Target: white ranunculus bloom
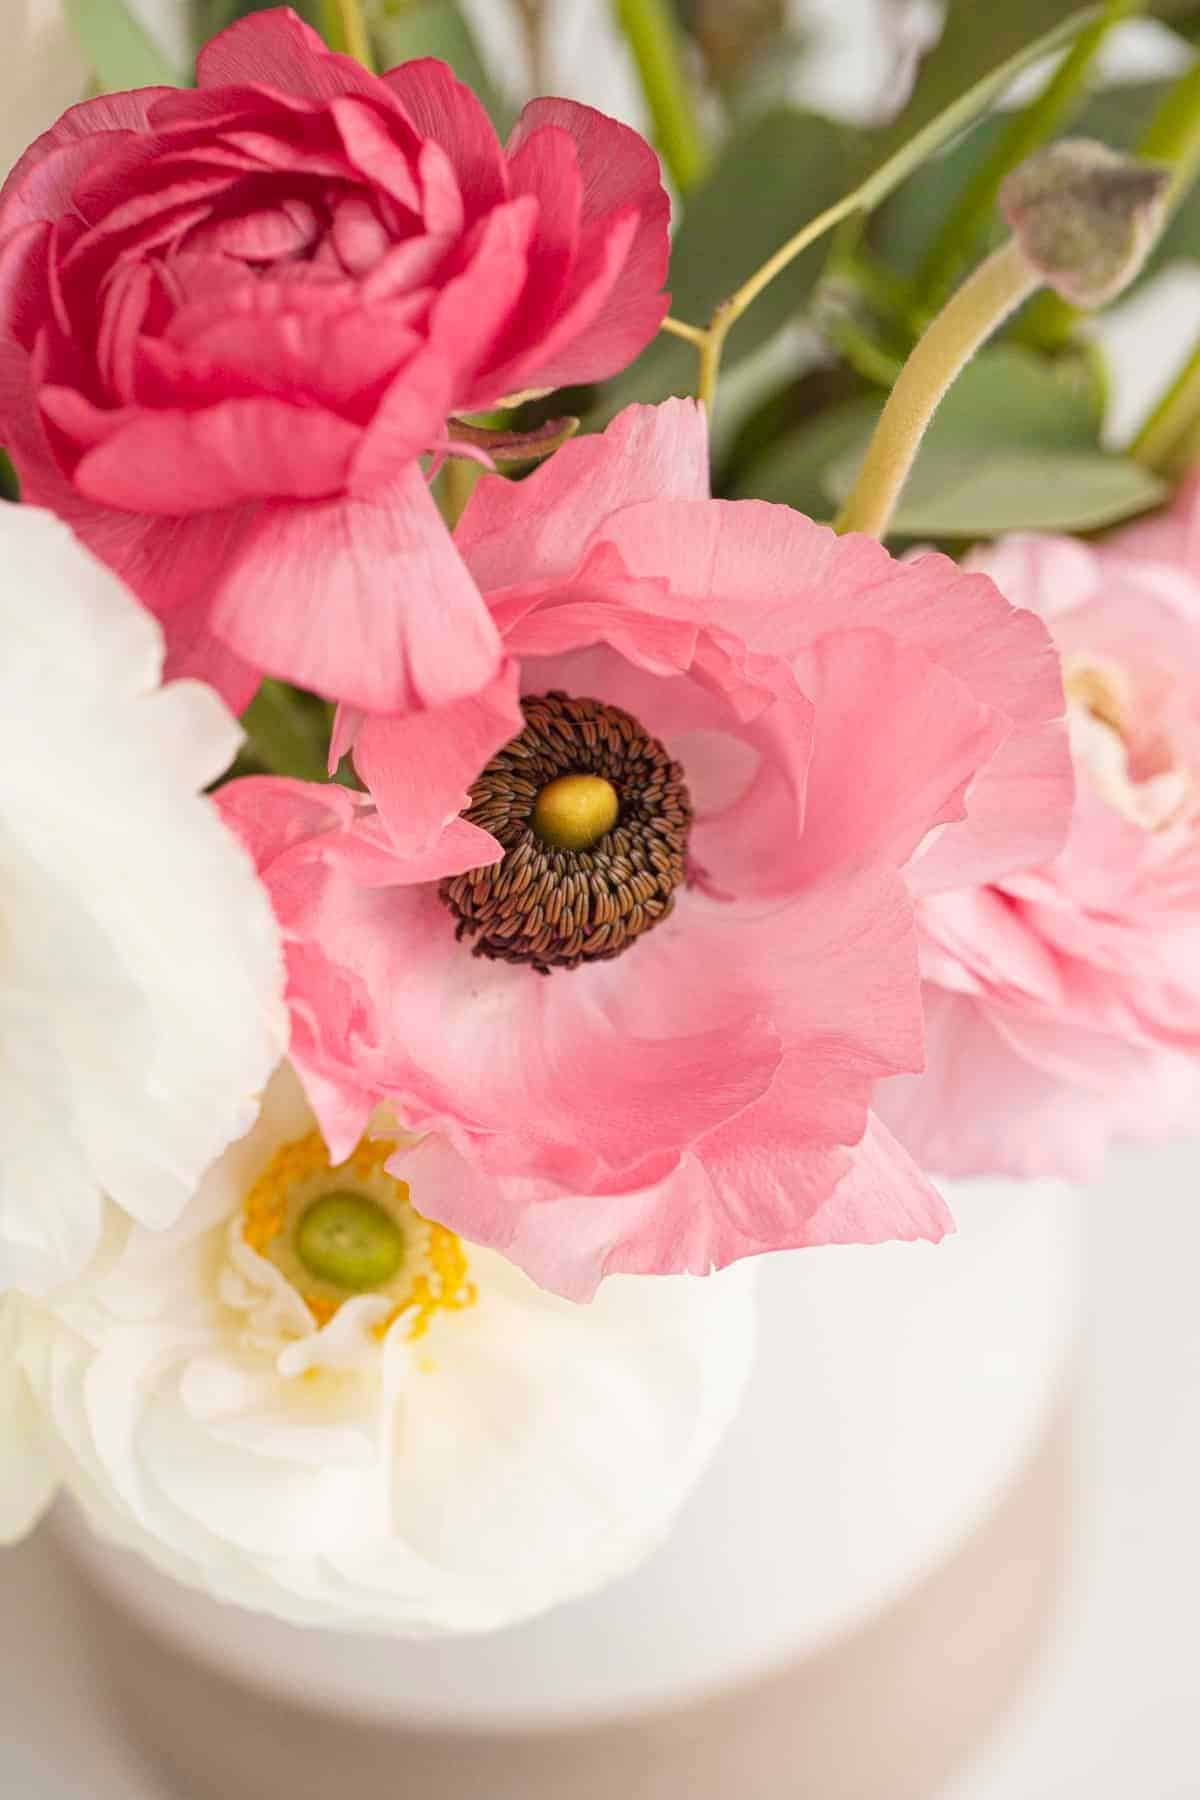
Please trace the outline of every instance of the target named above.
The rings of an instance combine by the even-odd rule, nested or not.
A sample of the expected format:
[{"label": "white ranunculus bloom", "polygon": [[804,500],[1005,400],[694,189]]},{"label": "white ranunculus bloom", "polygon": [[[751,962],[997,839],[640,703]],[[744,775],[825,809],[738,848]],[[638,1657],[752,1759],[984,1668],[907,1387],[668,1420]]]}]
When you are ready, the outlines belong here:
[{"label": "white ranunculus bloom", "polygon": [[249,1126],[286,1038],[280,953],[271,911],[246,856],[201,790],[227,767],[241,738],[237,724],[212,691],[192,681],[160,686],[162,639],[156,623],[56,519],[33,508],[0,504],[0,708],[6,743],[0,766],[0,1292],[16,1286],[38,1294],[77,1273],[96,1250],[105,1194],[146,1225],[163,1227],[179,1215],[207,1166]]},{"label": "white ranunculus bloom", "polygon": [[91,1273],[49,1302],[22,1300],[15,1362],[34,1396],[54,1459],[99,1532],[141,1552],[177,1579],[297,1623],[415,1635],[495,1629],[595,1588],[627,1570],[661,1539],[731,1417],[749,1369],[753,1299],[744,1268],[712,1278],[611,1277],[593,1303],[580,1307],[540,1290],[499,1254],[465,1244],[416,1210],[445,1173],[448,1146],[388,1136],[386,1118],[334,1169],[295,1078],[286,1066],[271,1085],[257,1126],[211,1171],[178,1226],[159,1234],[115,1221]]}]

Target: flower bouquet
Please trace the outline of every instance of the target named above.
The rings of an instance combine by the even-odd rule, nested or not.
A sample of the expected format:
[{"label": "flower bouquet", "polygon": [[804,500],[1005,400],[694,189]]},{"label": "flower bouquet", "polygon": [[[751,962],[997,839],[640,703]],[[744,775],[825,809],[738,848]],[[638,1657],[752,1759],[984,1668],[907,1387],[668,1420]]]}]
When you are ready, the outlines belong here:
[{"label": "flower bouquet", "polygon": [[[651,138],[579,100],[533,97],[500,137],[508,103],[454,7],[426,7],[480,93],[404,37],[414,21],[338,0],[309,22],[285,8],[203,26],[193,86],[144,79],[162,53],[122,15],[142,81],[125,84],[89,39],[104,92],[71,108],[19,158],[0,193],[0,429],[16,504],[1,507],[0,682],[13,739],[0,780],[0,1529],[15,1540],[65,1488],[102,1545],[81,1552],[101,1571],[138,1551],[203,1657],[282,1663],[276,1624],[388,1637],[388,1682],[435,1715],[448,1670],[474,1668],[501,1722],[533,1693],[563,1717],[710,1690],[883,1605],[964,1534],[1045,1433],[1070,1335],[1070,1199],[1110,1139],[1186,1128],[1200,1092],[1200,489],[1200,384],[1192,358],[1130,444],[1103,440],[1104,365],[1088,316],[1199,240],[1200,78],[1182,50],[1136,128],[1089,79],[1129,6],[1021,8],[987,24],[954,3],[894,119],[853,132],[780,96],[789,65],[771,8],[691,8],[689,35],[662,0],[620,0],[606,29]],[[550,7],[516,7],[536,71],[549,67]],[[669,1655],[653,1621],[689,1596]],[[496,1764],[454,1792],[508,1794]],[[785,1610],[746,1601],[778,1580]]]}]

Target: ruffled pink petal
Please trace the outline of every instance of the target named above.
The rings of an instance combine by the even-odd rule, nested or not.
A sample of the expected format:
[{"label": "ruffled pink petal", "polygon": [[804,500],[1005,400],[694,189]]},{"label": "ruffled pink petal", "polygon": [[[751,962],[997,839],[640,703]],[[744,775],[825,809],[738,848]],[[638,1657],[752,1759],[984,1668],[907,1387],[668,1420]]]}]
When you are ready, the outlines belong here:
[{"label": "ruffled pink petal", "polygon": [[345,499],[305,505],[265,504],[257,513],[214,597],[213,628],[244,660],[275,675],[370,712],[402,712],[421,706],[439,706],[478,692],[493,682],[501,663],[499,639],[480,596],[458,556],[418,467],[412,466],[376,501]]},{"label": "ruffled pink petal", "polygon": [[659,406],[631,406],[618,415],[603,433],[571,440],[521,483],[487,476],[479,482],[456,531],[456,541],[476,580],[485,591],[532,580],[549,583],[573,570],[594,533],[619,511],[640,501],[706,498],[708,491],[708,443],[704,410],[692,400],[670,400]]},{"label": "ruffled pink petal", "polygon": [[986,576],[965,572],[938,554],[899,564],[875,541],[853,534],[841,537],[786,507],[753,501],[703,503],[672,501],[624,509],[603,528],[633,573],[667,577],[678,606],[739,634],[752,649],[786,657],[798,655],[827,632],[862,627],[886,632],[944,666],[981,702],[1011,720],[1010,734],[969,789],[966,820],[945,831],[914,860],[910,877],[917,892],[992,880],[1011,869],[1033,865],[1053,855],[1064,839],[1073,785],[1057,654],[1041,620],[1010,605]]},{"label": "ruffled pink petal", "polygon": [[[595,344],[594,327],[604,304],[621,278],[628,251],[638,229],[638,214],[631,208],[613,217],[601,238],[590,246],[587,256],[581,259],[583,279],[578,289],[550,322],[527,334],[533,341],[506,358],[504,343],[496,347],[494,363],[481,373],[465,410],[477,410],[508,394],[533,386],[545,388],[566,385],[559,375],[560,351],[570,359],[582,337],[591,349]],[[667,310],[668,297],[650,296],[644,341],[654,334]],[[509,335],[518,341],[527,331],[520,317],[515,319]],[[614,350],[614,371],[626,366],[630,357]],[[595,356],[599,361],[602,351],[596,345]]]},{"label": "ruffled pink petal", "polygon": [[92,98],[69,108],[50,129],[35,140],[14,165],[0,189],[0,236],[36,219],[54,219],[70,209],[76,179],[110,149],[148,127],[148,110],[157,100],[175,92],[171,89],[151,87]]},{"label": "ruffled pink petal", "polygon": [[398,854],[414,855],[444,831],[452,819],[469,805],[469,789],[491,757],[525,727],[518,700],[519,667],[512,661],[505,663],[492,685],[476,694],[441,707],[397,717],[375,716],[363,720],[355,741],[355,767],[383,817]]},{"label": "ruffled pink petal", "polygon": [[524,283],[528,242],[535,221],[533,203],[523,200],[491,212],[483,225],[470,267],[440,290],[430,312],[427,344],[396,377],[367,428],[353,464],[351,479],[353,493],[366,494],[390,479],[401,466],[429,447],[464,384],[469,384],[477,366],[504,325]]},{"label": "ruffled pink petal", "polygon": [[816,744],[810,771],[800,868],[813,874],[880,859],[901,867],[932,828],[963,818],[966,789],[1008,736],[1009,720],[975,699],[963,683],[925,655],[881,631],[859,629],[828,633],[794,661],[799,685],[812,704],[816,722]]},{"label": "ruffled pink petal", "polygon": [[742,1258],[775,1250],[829,1244],[940,1239],[954,1225],[941,1197],[877,1117],[869,1114],[861,1141],[849,1148],[798,1144],[785,1115],[769,1097],[752,1107],[661,1178],[627,1192],[582,1195],[529,1192],[527,1183],[485,1180],[437,1139],[426,1139],[416,1154],[403,1158],[403,1173],[418,1182],[423,1206],[431,1216],[468,1236],[501,1249],[539,1283],[580,1303],[591,1299],[603,1278],[614,1273],[704,1275]]},{"label": "ruffled pink petal", "polygon": [[419,140],[402,117],[387,117],[373,104],[353,96],[334,100],[330,109],[349,160],[370,185],[389,195],[392,199],[419,218],[422,211],[422,197],[412,165],[420,150]]},{"label": "ruffled pink petal", "polygon": [[629,364],[657,330],[667,308],[667,297],[660,294],[669,261],[669,202],[662,184],[658,157],[638,134],[601,113],[568,100],[540,98],[525,107],[507,145],[508,156],[515,157],[534,134],[549,124],[568,132],[574,140],[585,187],[578,280],[580,289],[589,281],[589,237],[607,235],[612,214],[635,208],[639,222],[621,262],[620,273],[603,305],[574,344],[563,344],[546,362],[529,371],[530,385],[559,386],[605,378]]},{"label": "ruffled pink petal", "polygon": [[433,58],[410,61],[386,73],[381,80],[421,136],[436,141],[447,154],[456,174],[470,219],[505,201],[509,192],[503,152],[486,112],[473,92],[457,80],[445,64]]},{"label": "ruffled pink petal", "polygon": [[196,72],[199,89],[215,89],[262,85],[285,94],[326,101],[349,91],[386,98],[386,88],[351,57],[330,52],[318,34],[305,24],[290,8],[279,7],[237,21],[208,42],[198,54]]},{"label": "ruffled pink petal", "polygon": [[1178,1097],[1179,1083],[1173,1072],[1164,1086],[1162,1059],[1148,1048],[1047,1017],[1040,1029],[1072,1063],[1071,1079],[1055,1079],[1031,1054],[1035,1023],[971,997],[929,988],[926,995],[927,1071],[919,1078],[903,1077],[880,1084],[874,1108],[923,1167],[949,1177],[1004,1174],[1024,1178],[1092,1179],[1098,1172],[1109,1136],[1120,1123],[1115,1108],[1147,1120],[1162,1112],[1164,1093]]},{"label": "ruffled pink petal", "polygon": [[251,500],[287,496],[296,500],[319,500],[343,491],[362,436],[360,428],[330,413],[263,397],[227,400],[197,412],[142,412],[85,455],[75,471],[74,482],[83,496],[99,504],[145,514],[179,515],[211,511]]}]

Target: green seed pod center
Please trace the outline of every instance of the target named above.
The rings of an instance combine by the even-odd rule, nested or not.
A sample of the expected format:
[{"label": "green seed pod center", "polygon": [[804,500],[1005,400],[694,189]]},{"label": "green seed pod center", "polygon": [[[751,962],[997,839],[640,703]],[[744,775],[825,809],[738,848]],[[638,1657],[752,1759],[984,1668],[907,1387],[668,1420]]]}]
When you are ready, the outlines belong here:
[{"label": "green seed pod center", "polygon": [[334,1191],[311,1202],[299,1219],[294,1237],[296,1254],[309,1273],[323,1281],[354,1292],[365,1292],[384,1286],[396,1275],[405,1257],[405,1239],[402,1229],[384,1208],[366,1196],[349,1191]]}]

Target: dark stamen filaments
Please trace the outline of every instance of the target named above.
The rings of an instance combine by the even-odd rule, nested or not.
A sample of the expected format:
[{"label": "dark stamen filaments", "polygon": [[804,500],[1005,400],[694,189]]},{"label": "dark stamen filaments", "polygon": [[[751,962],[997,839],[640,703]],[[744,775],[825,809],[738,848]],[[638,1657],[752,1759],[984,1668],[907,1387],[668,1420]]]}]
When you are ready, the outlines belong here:
[{"label": "dark stamen filaments", "polygon": [[[474,954],[529,965],[541,972],[614,957],[668,915],[685,874],[691,807],[681,767],[627,712],[599,701],[552,692],[522,700],[526,729],[491,760],[473,786],[465,818],[493,835],[507,850],[502,863],[446,879],[438,892],[458,920],[457,937],[472,937]],[[550,783],[565,775],[595,775],[612,784],[619,801],[618,821],[586,849],[557,849],[534,830],[533,817],[538,797]]]}]

